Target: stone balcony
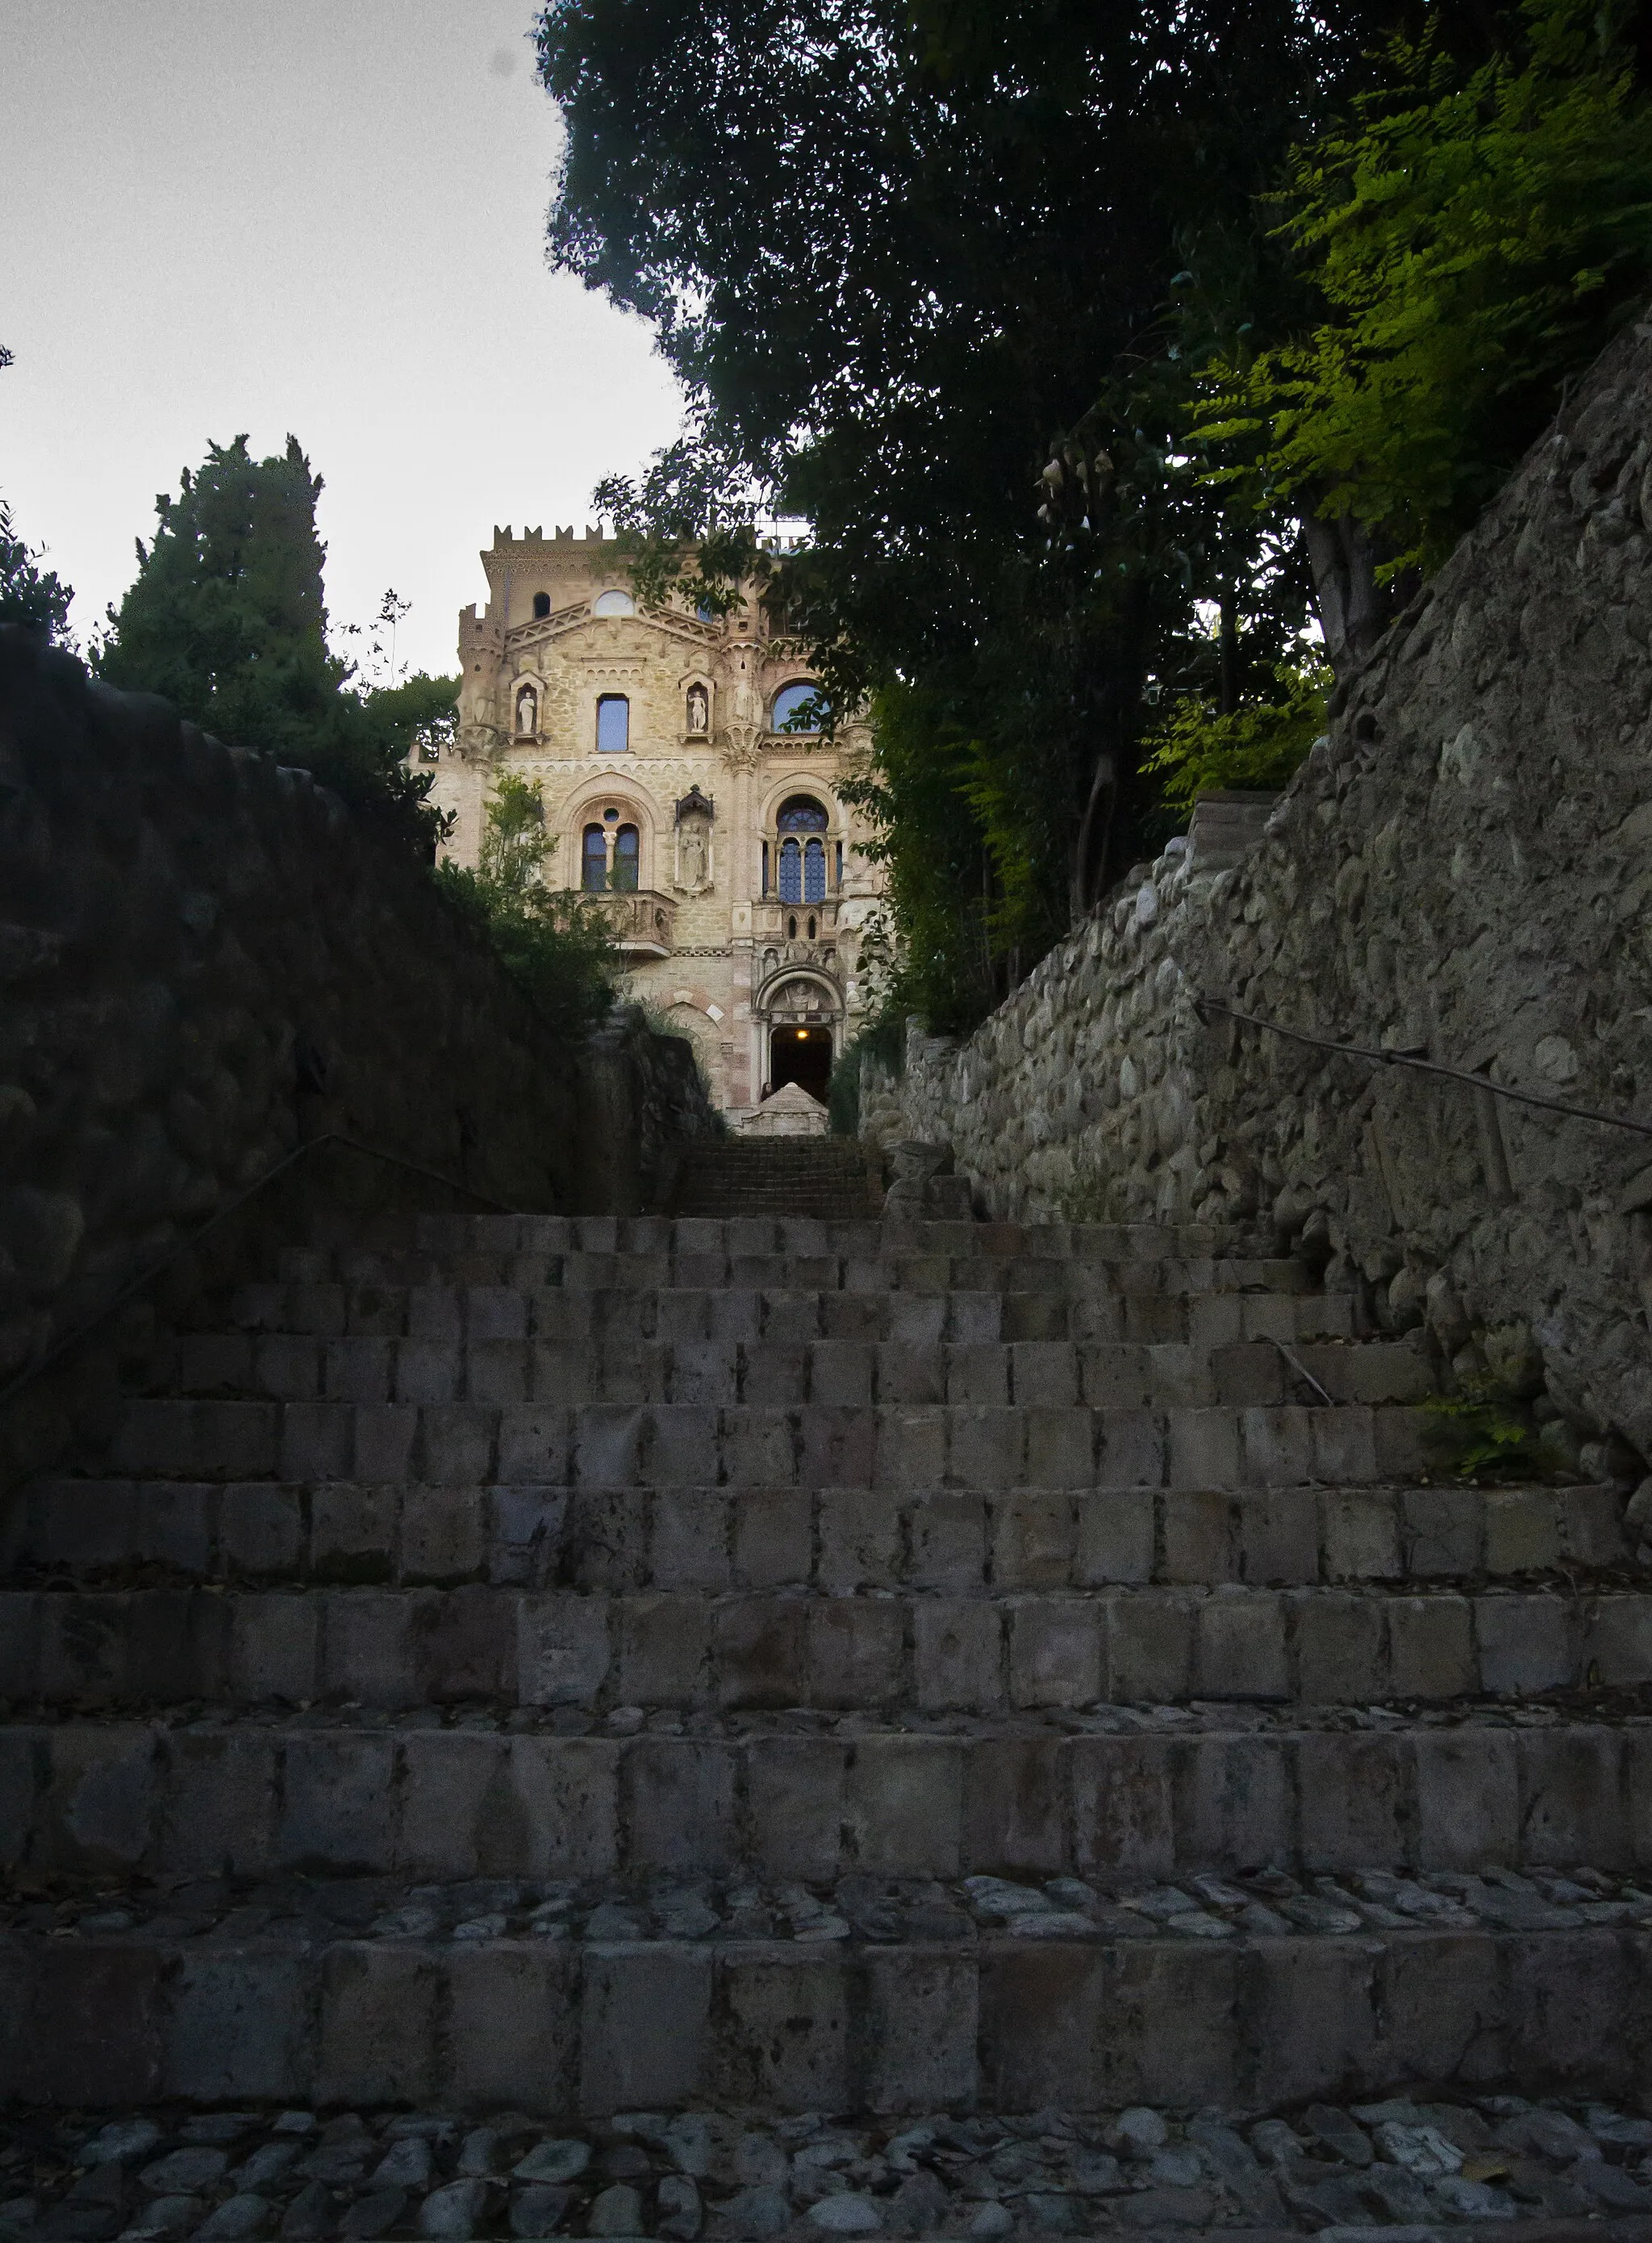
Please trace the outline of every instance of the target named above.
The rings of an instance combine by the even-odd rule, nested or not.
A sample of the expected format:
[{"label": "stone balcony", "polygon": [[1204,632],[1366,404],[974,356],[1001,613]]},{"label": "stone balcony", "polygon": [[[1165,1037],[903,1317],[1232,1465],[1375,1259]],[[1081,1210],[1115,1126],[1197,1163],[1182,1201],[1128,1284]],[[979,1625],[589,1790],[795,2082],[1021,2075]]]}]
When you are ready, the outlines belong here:
[{"label": "stone balcony", "polygon": [[671,955],[675,946],[675,900],[660,892],[646,890],[620,891],[587,897],[584,900],[596,908],[608,921],[617,946],[626,956],[662,958]]}]

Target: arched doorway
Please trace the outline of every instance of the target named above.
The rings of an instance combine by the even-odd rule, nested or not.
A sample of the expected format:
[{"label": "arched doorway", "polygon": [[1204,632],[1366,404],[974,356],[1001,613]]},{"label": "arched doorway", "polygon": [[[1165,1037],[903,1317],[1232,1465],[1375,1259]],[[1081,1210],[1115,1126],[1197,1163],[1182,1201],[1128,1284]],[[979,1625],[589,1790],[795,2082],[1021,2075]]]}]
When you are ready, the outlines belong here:
[{"label": "arched doorway", "polygon": [[770,1034],[769,1088],[771,1093],[793,1081],[811,1095],[824,1103],[833,1060],[833,1039],[830,1028],[823,1026],[775,1027]]}]

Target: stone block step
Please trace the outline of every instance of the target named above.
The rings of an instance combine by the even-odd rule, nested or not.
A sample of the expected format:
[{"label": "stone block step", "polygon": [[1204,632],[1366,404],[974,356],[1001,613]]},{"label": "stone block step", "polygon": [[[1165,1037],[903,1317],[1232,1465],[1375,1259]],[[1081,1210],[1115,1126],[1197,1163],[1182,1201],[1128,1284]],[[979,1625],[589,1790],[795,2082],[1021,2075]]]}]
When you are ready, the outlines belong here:
[{"label": "stone block step", "polygon": [[1578,1719],[1520,1725],[1490,1711],[1447,1725],[1390,1715],[1387,1727],[1353,1729],[1294,1721],[1250,1729],[1145,1723],[1132,1731],[1073,1733],[1003,1722],[952,1733],[783,1724],[692,1736],[646,1730],[575,1735],[495,1727],[373,1727],[338,1715],[182,1723],[108,1721],[0,1724],[0,1864],[9,1875],[88,1881],[368,1875],[415,1879],[705,1876],[831,1881],[854,1875],[950,1879],[972,1875],[1098,1878],[1109,1889],[1266,1865],[1305,1878],[1373,1869],[1411,1873],[1564,1870],[1581,1861],[1619,1876],[1652,1867],[1652,1721]]},{"label": "stone block step", "polygon": [[1318,1481],[1338,1486],[1414,1479],[1428,1468],[1428,1413],[1409,1406],[1146,1408],[928,1404],[761,1406],[401,1403],[149,1398],[123,1405],[109,1450],[107,1466],[116,1476],[218,1480],[417,1480],[433,1485],[854,1486],[921,1489],[1092,1488],[1102,1486],[1259,1487]]},{"label": "stone block step", "polygon": [[672,2111],[708,2102],[789,2112],[1032,2111],[1044,2105],[1267,2107],[1438,2078],[1534,2089],[1584,2081],[1595,2093],[1637,2094],[1652,2054],[1652,1932],[1626,1929],[1391,1930],[1333,1936],[1123,1936],[1099,1927],[1066,1936],[1030,1936],[1024,1917],[1014,1930],[962,1941],[820,1937],[776,1940],[550,1940],[477,1933],[462,1940],[394,1937],[89,1933],[0,1937],[0,2095],[95,2109],[165,2098],[193,2105],[514,2108],[547,2115]]},{"label": "stone block step", "polygon": [[[354,1237],[365,1248],[447,1255],[597,1254],[839,1255],[856,1258],[896,1255],[991,1255],[1148,1262],[1208,1258],[1217,1249],[1217,1234],[1207,1226],[946,1221],[903,1217],[832,1221],[735,1215],[719,1218],[386,1213],[355,1226]],[[332,1243],[318,1231],[314,1243]]]},{"label": "stone block step", "polygon": [[1611,1486],[1281,1487],[1243,1492],[1191,1490],[1023,1490],[997,1497],[960,1491],[481,1487],[73,1479],[38,1480],[16,1501],[0,1541],[0,1576],[30,1586],[68,1577],[83,1586],[136,1586],[187,1582],[520,1586],[689,1592],[812,1588],[835,1594],[903,1588],[950,1595],[1129,1584],[1294,1586],[1366,1580],[1474,1586],[1491,1580],[1640,1579],[1622,1526],[1622,1499]]},{"label": "stone block step", "polygon": [[352,1702],[388,1710],[469,1701],[521,1707],[661,1707],[707,1711],[793,1708],[974,1714],[1205,1700],[1329,1705],[1399,1699],[1432,1701],[1639,1686],[1652,1680],[1652,1593],[1542,1589],[1468,1595],[1368,1584],[1336,1589],[1111,1587],[1083,1594],[1038,1592],[961,1596],[527,1592],[494,1588],[317,1588],[294,1592],[200,1588],[0,1593],[0,1696],[14,1703],[72,1706]]},{"label": "stone block step", "polygon": [[369,1403],[523,1402],[864,1406],[907,1403],[1073,1407],[1274,1406],[1314,1401],[1313,1383],[1336,1403],[1415,1402],[1434,1391],[1433,1370],[1420,1348],[1405,1341],[1304,1344],[1286,1353],[1270,1341],[1233,1342],[1210,1348],[1061,1341],[952,1343],[831,1339],[623,1340],[605,1337],[433,1338],[233,1332],[188,1334],[179,1343],[171,1394]]},{"label": "stone block step", "polygon": [[599,1254],[434,1255],[425,1252],[286,1247],[276,1257],[275,1276],[287,1283],[335,1283],[378,1287],[405,1285],[508,1286],[515,1290],[707,1290],[944,1292],[958,1290],[1059,1293],[1085,1297],[1126,1293],[1192,1294],[1266,1291],[1290,1294],[1313,1290],[1301,1264],[1286,1259],[1143,1261],[917,1251],[856,1258],[832,1254],[726,1255],[721,1251]]},{"label": "stone block step", "polygon": [[528,1283],[464,1286],[292,1281],[252,1284],[236,1291],[226,1322],[229,1329],[287,1336],[407,1337],[431,1342],[534,1338],[568,1345],[595,1341],[628,1348],[648,1343],[805,1344],[821,1340],[926,1345],[1033,1343],[1186,1344],[1203,1351],[1244,1342],[1299,1345],[1353,1337],[1351,1296],[1258,1292],[1172,1293],[1108,1288],[1087,1292],[806,1288],[599,1286],[585,1290]]}]

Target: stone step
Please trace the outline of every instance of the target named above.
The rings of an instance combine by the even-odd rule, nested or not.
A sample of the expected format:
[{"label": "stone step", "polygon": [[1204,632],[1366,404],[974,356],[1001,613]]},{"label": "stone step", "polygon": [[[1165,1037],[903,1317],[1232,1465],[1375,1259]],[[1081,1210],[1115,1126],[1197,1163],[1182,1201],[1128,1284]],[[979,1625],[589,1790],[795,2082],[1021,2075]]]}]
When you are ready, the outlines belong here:
[{"label": "stone step", "polygon": [[0,1573],[22,1586],[70,1578],[87,1586],[131,1587],[191,1580],[453,1586],[475,1580],[503,1586],[722,1592],[810,1587],[835,1594],[902,1588],[950,1594],[1130,1584],[1294,1586],[1372,1580],[1427,1586],[1501,1580],[1639,1578],[1622,1525],[1622,1499],[1611,1486],[1279,1487],[1242,1493],[1192,1490],[1025,1490],[997,1498],[957,1491],[655,1488],[580,1491],[493,1486],[478,1490],[398,1484],[57,1479],[37,1481],[15,1504],[0,1545]]},{"label": "stone step", "polygon": [[[1647,2243],[1648,2211],[1606,2211],[1644,2199],[1647,2120],[1599,2099],[1534,2105],[1505,2097],[1494,2111],[1461,2086],[1445,2099],[1316,2105],[1291,2122],[1248,2112],[1227,2120],[1141,2105],[1127,2112],[1058,2110],[995,2115],[783,2116],[734,2108],[533,2118],[519,2110],[471,2114],[367,2107],[328,2115],[272,2108],[205,2112],[163,2104],[64,2114],[41,2106],[0,2118],[0,2163],[31,2196],[0,2204],[0,2226],[13,2233],[37,2214],[42,2238],[97,2240],[122,2222],[178,2229],[213,2206],[219,2235],[266,2232],[397,2235],[694,2235],[706,2219],[715,2238],[890,2233],[897,2236],[1162,2233],[1223,2236],[1226,2243],[1287,2243],[1302,2219],[1340,2243],[1423,2226],[1434,2243],[1468,2243],[1494,2218],[1502,2243]],[[1476,2156],[1500,2171],[1494,2186],[1467,2178]],[[181,2221],[151,2211],[165,2190]]]},{"label": "stone step", "polygon": [[857,1257],[829,1254],[729,1255],[720,1252],[467,1255],[289,1246],[279,1249],[274,1274],[283,1282],[383,1287],[415,1285],[505,1286],[516,1290],[719,1290],[730,1288],[757,1292],[1046,1292],[1080,1297],[1137,1293],[1195,1294],[1266,1291],[1290,1294],[1313,1290],[1301,1263],[1282,1259],[1143,1260],[926,1252]]},{"label": "stone step", "polygon": [[[726,1217],[422,1214],[389,1212],[351,1226],[353,1243],[362,1249],[460,1256],[668,1254],[837,1256],[860,1260],[895,1256],[1030,1256],[1161,1263],[1168,1259],[1208,1259],[1217,1250],[1218,1236],[1209,1226],[991,1222],[910,1218],[823,1220],[735,1214]],[[329,1227],[311,1231],[309,1242],[328,1251],[339,1245]]]},{"label": "stone step", "polygon": [[1414,1479],[1429,1469],[1432,1420],[1425,1409],[1397,1405],[1177,1408],[931,1404],[677,1405],[326,1402],[145,1398],[121,1406],[105,1464],[115,1476],[204,1480],[420,1481],[433,1485],[825,1486],[1089,1489],[1104,1486],[1256,1488],[1318,1481],[1336,1486]]},{"label": "stone step", "polygon": [[466,1339],[539,1338],[565,1344],[601,1340],[630,1347],[649,1341],[732,1344],[830,1340],[932,1345],[1034,1343],[1183,1344],[1205,1349],[1246,1342],[1299,1345],[1354,1337],[1351,1296],[1260,1292],[1163,1293],[1152,1287],[1078,1293],[958,1289],[931,1290],[598,1286],[588,1290],[528,1284],[460,1286],[292,1281],[245,1285],[234,1294],[226,1324],[232,1329],[288,1336],[408,1337],[455,1344]]},{"label": "stone step", "polygon": [[1447,1724],[1386,1714],[1387,1727],[1352,1729],[1287,1717],[1277,1726],[1236,1729],[1206,1708],[1204,1726],[1073,1733],[1002,1722],[955,1733],[789,1726],[689,1735],[644,1730],[574,1735],[495,1727],[366,1727],[339,1715],[195,1722],[77,1721],[0,1723],[0,1864],[10,1876],[146,1880],[359,1874],[420,1879],[685,1875],[832,1881],[856,1874],[947,1879],[972,1875],[1098,1877],[1109,1889],[1264,1864],[1302,1877],[1354,1872],[1561,1871],[1581,1861],[1615,1876],[1652,1872],[1652,1721],[1575,1718],[1522,1726],[1488,1708]]},{"label": "stone step", "polygon": [[1357,1704],[1393,1698],[1434,1701],[1642,1685],[1652,1680],[1652,1593],[1540,1589],[1469,1595],[1372,1585],[1287,1590],[1132,1587],[964,1596],[521,1592],[491,1587],[0,1592],[0,1697],[17,1703],[71,1706],[354,1702],[388,1710],[475,1701],[509,1707],[782,1708],[973,1714],[1199,1700]]},{"label": "stone step", "polygon": [[1314,1401],[1313,1381],[1335,1403],[1414,1402],[1434,1391],[1432,1367],[1420,1348],[1406,1342],[1308,1343],[1287,1355],[1270,1341],[1235,1342],[1203,1350],[1183,1344],[894,1341],[563,1338],[432,1338],[235,1332],[189,1334],[180,1341],[169,1395],[380,1403],[593,1403],[864,1406],[907,1403],[1073,1407],[1276,1406]]},{"label": "stone step", "polygon": [[508,2106],[542,2114],[669,2112],[707,2101],[787,2112],[1032,2111],[1044,2105],[1254,2108],[1467,2075],[1528,2089],[1584,2079],[1595,2093],[1638,2094],[1649,2063],[1650,1933],[1617,1928],[1373,1930],[1333,1935],[1123,1933],[1109,1920],[1038,1937],[1022,1916],[1013,1929],[953,1938],[812,1936],[783,1939],[571,1940],[474,1934],[465,1937],[191,1935],[190,1929],[0,1937],[0,1970],[9,1990],[0,2043],[0,2095],[93,2109],[165,2098],[193,2105],[408,2105],[460,2111]]}]

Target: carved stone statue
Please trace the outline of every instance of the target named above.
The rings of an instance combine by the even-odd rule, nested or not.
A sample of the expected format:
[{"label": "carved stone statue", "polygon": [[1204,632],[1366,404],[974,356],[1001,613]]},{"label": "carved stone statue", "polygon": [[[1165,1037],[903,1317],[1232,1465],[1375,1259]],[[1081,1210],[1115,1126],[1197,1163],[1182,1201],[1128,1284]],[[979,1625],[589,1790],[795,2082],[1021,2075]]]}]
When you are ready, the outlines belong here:
[{"label": "carved stone statue", "polygon": [[704,687],[697,684],[690,687],[687,698],[687,729],[691,735],[702,735],[707,731],[708,718],[708,699]]},{"label": "carved stone statue", "polygon": [[518,692],[516,703],[516,730],[519,737],[532,737],[537,731],[537,696],[533,688],[526,685]]},{"label": "carved stone statue", "polygon": [[708,863],[707,835],[703,827],[697,820],[684,825],[680,832],[678,843],[679,886],[692,892],[699,892],[707,883]]}]

